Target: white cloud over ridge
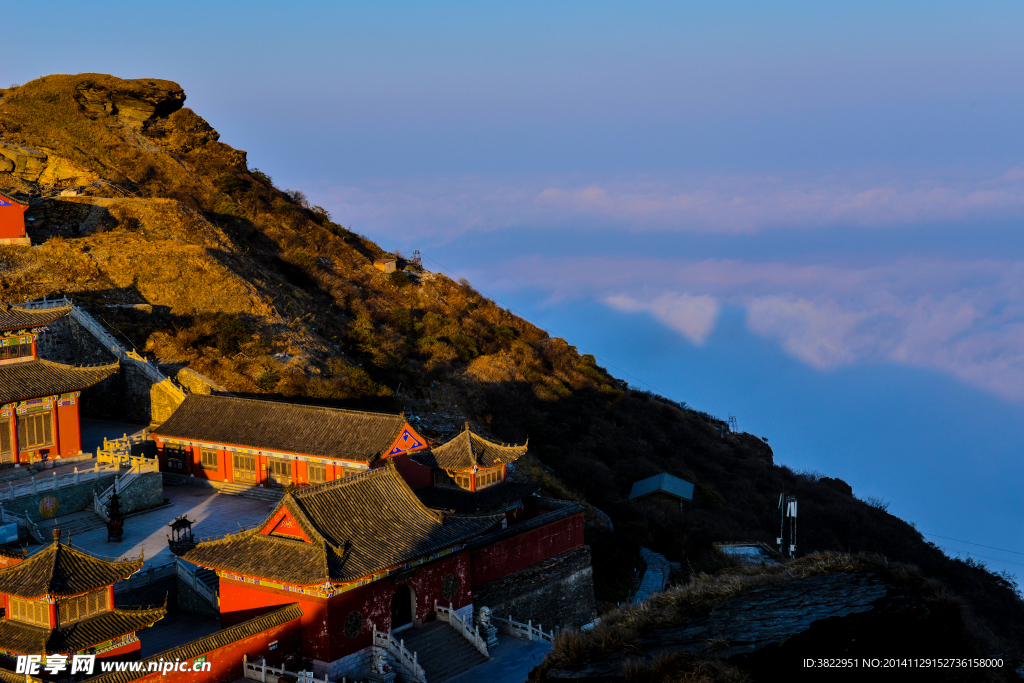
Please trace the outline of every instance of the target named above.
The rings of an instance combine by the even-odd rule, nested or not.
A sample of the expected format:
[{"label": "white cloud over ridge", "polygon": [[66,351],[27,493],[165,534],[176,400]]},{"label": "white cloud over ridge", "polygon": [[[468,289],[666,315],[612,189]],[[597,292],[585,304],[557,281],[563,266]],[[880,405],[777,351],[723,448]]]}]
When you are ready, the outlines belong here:
[{"label": "white cloud over ridge", "polygon": [[649,301],[642,301],[623,294],[607,297],[604,302],[619,310],[627,312],[648,312],[664,324],[686,337],[690,342],[698,346],[702,345],[713,330],[717,321],[720,308],[718,301],[711,296],[691,296],[687,294],[665,294]]},{"label": "white cloud over ridge", "polygon": [[501,282],[502,288],[515,286],[510,276],[550,290],[553,297],[595,296],[620,311],[648,313],[695,344],[705,343],[712,333],[722,303],[744,308],[747,327],[755,334],[777,341],[788,354],[821,371],[862,363],[893,363],[937,370],[1010,400],[1024,401],[1024,262],[983,260],[966,261],[905,259],[871,267],[855,267],[716,260],[688,262],[671,259],[619,259],[597,258],[522,259],[507,264],[509,278]]},{"label": "white cloud over ridge", "polygon": [[675,231],[745,234],[775,227],[817,228],[840,224],[875,228],[925,222],[1024,217],[1024,169],[1016,167],[1001,172],[984,174],[964,172],[953,177],[912,179],[877,173],[861,173],[844,176],[798,174],[778,175],[738,174],[656,179],[644,176],[599,179],[466,177],[444,179],[366,182],[360,186],[335,186],[325,190],[323,202],[338,216],[358,229],[371,225],[375,233],[452,237],[472,231],[493,230],[525,225],[551,227],[603,224],[634,231]]}]

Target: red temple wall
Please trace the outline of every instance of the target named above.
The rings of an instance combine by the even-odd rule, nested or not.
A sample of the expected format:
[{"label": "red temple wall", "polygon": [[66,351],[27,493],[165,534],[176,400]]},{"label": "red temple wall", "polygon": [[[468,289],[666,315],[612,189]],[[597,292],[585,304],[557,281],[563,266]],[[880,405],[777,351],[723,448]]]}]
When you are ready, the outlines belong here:
[{"label": "red temple wall", "polygon": [[472,571],[472,586],[478,586],[509,574],[582,545],[584,541],[584,525],[583,514],[579,513],[570,517],[558,520],[539,528],[520,534],[473,552],[470,559]]},{"label": "red temple wall", "polygon": [[[431,468],[416,462],[407,454],[391,456],[390,460],[395,464],[397,470],[409,486],[414,489],[433,485],[433,474]],[[382,458],[381,463],[386,462]]]},{"label": "red temple wall", "polygon": [[327,599],[302,595],[297,593],[244,583],[232,579],[220,578],[220,592],[221,627],[226,628],[270,612],[275,608],[295,603],[299,604],[303,613],[301,620],[305,655],[327,661],[328,652],[326,644],[327,622]]},{"label": "red temple wall", "polygon": [[[201,446],[183,446],[187,455],[185,471],[173,471],[185,475],[193,475],[197,478],[226,482],[234,482],[232,453],[222,445],[217,448],[218,456],[218,469],[206,469],[202,467]],[[296,484],[309,484],[307,461],[293,459],[291,472],[293,480]],[[256,455],[256,485],[269,486],[268,462],[270,457]],[[343,476],[343,466],[356,467],[359,463],[340,461],[336,464],[327,464],[326,481],[332,481]],[[161,471],[171,471],[167,467],[163,443],[158,441],[158,457]]]},{"label": "red temple wall", "polygon": [[[243,678],[243,655],[247,655],[250,660],[266,658],[269,665],[280,666],[284,655],[302,652],[302,639],[301,620],[297,619],[202,654],[211,665],[211,670],[206,672],[180,671],[169,672],[165,675],[159,672],[153,672],[136,679],[135,682],[153,683],[171,681],[178,683],[227,683]],[[269,644],[274,641],[278,641],[278,645],[274,651],[270,651]],[[195,663],[195,658],[184,661]]]},{"label": "red temple wall", "polygon": [[59,439],[58,453],[63,456],[76,455],[81,452],[81,440],[78,398],[73,405],[58,406],[57,411],[57,419]]},{"label": "red temple wall", "polygon": [[12,203],[10,206],[0,206],[0,239],[25,237],[26,233],[24,214],[28,207],[26,206]]},{"label": "red temple wall", "polygon": [[[384,632],[391,628],[391,603],[396,587],[392,579],[384,579],[341,594],[328,600],[221,578],[221,624],[224,628],[261,615],[276,607],[298,602],[303,609],[302,627],[304,643],[304,655],[328,662],[333,661],[369,646],[372,638],[371,623]],[[457,609],[471,603],[469,560],[467,553],[460,552],[420,567],[407,583],[412,587],[416,600],[416,618],[422,622],[433,614],[435,600],[442,604],[449,604],[442,596],[443,579],[449,574],[455,574],[459,579],[457,592],[451,601]],[[363,630],[357,638],[349,639],[344,633],[345,620],[352,611],[359,611],[363,616]]]}]

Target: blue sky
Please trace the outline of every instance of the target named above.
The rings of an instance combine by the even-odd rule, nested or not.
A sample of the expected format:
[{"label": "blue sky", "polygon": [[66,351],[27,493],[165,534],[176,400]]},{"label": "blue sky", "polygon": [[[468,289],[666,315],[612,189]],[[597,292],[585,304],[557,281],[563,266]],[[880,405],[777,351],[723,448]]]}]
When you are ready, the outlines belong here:
[{"label": "blue sky", "polygon": [[[92,71],[179,81],[192,106],[282,187],[303,189],[341,222],[393,249],[420,250],[442,270],[467,276],[485,292],[605,362],[622,377],[723,417],[736,414],[740,427],[769,438],[779,462],[842,477],[861,495],[886,498],[894,512],[928,532],[1024,552],[1024,517],[1019,494],[1024,466],[1024,141],[1024,7],[1018,2],[800,2],[300,3],[186,3],[167,8],[135,3],[76,4],[46,13],[46,32],[8,36],[0,83],[19,83],[47,73]],[[999,568],[1024,569],[1024,557],[936,538],[953,554],[970,550]],[[37,13],[24,6],[6,10],[10,25],[39,25]]]}]

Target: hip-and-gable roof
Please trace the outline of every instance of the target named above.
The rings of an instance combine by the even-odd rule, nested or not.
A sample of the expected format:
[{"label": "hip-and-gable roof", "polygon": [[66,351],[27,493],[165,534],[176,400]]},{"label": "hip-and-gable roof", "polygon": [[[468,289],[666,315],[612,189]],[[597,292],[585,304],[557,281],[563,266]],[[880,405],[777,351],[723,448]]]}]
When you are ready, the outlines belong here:
[{"label": "hip-and-gable roof", "polygon": [[191,394],[152,435],[160,437],[230,445],[248,448],[335,458],[368,463],[385,454],[408,426],[403,415],[368,412],[213,395]]},{"label": "hip-and-gable roof", "polygon": [[[448,516],[431,510],[422,504],[389,460],[386,466],[357,475],[288,493],[261,527],[200,544],[185,556],[188,561],[211,568],[298,585],[345,584],[467,542],[499,524],[499,516]],[[282,535],[277,531],[285,516],[288,520],[288,531]]]}]

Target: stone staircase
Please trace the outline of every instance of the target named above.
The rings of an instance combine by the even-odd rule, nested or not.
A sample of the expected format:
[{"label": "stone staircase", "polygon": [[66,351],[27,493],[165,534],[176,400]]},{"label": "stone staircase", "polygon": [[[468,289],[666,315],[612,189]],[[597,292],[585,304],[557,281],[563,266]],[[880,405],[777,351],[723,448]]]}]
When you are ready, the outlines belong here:
[{"label": "stone staircase", "polygon": [[73,542],[75,536],[91,531],[105,527],[105,521],[93,512],[87,510],[38,522],[37,525],[44,537],[49,540],[52,528],[57,527],[61,530],[62,540],[66,543],[70,535]]},{"label": "stone staircase", "polygon": [[217,482],[187,477],[179,474],[163,472],[163,485],[168,486],[176,486],[185,485],[212,488],[226,495],[232,495],[265,501],[272,504],[279,502],[285,493],[281,488],[264,488],[242,484],[223,482]]},{"label": "stone staircase", "polygon": [[440,683],[488,661],[488,658],[484,655],[449,624],[438,620],[419,627],[412,628],[394,635],[395,638],[402,639],[407,650],[417,653],[418,662],[423,667],[428,683]]},{"label": "stone staircase", "polygon": [[201,567],[196,570],[195,574],[197,579],[210,588],[215,595],[219,595],[219,579],[214,571],[207,568]]}]

